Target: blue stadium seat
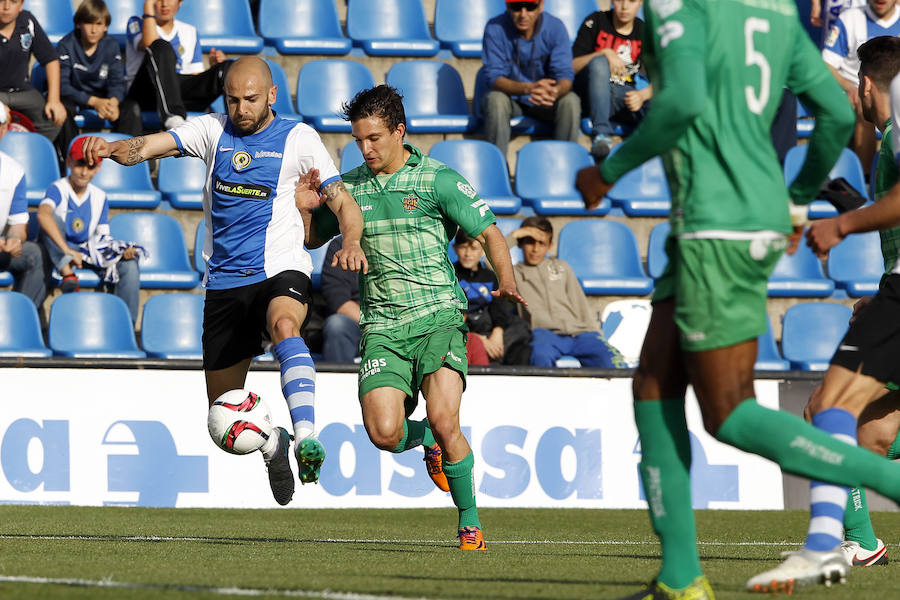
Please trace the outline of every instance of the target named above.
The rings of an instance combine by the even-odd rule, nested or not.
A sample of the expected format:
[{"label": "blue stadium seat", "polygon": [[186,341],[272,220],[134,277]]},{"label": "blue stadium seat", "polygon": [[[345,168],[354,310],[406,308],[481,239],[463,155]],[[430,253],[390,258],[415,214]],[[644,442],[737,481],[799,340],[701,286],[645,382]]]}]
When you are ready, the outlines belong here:
[{"label": "blue stadium seat", "polygon": [[398,89],[402,95],[408,131],[412,133],[462,133],[474,130],[477,122],[476,118],[470,115],[461,77],[454,67],[443,62],[422,60],[396,62],[386,74],[386,83]]},{"label": "blue stadium seat", "polygon": [[363,156],[356,143],[355,140],[351,140],[342,149],[340,157],[340,172],[345,173],[363,164],[364,160]]},{"label": "blue stadium seat", "polygon": [[429,152],[429,156],[447,165],[456,171],[473,186],[479,195],[488,205],[495,214],[516,214],[521,207],[521,201],[512,191],[505,158],[496,146],[488,142],[480,140],[446,140],[434,144]]},{"label": "blue stadium seat", "polygon": [[611,205],[609,198],[603,198],[600,206],[590,211],[586,210],[581,195],[575,187],[576,174],[579,169],[595,164],[588,150],[575,142],[551,140],[542,140],[528,143],[519,151],[516,168],[516,193],[540,215],[605,215],[610,211]]},{"label": "blue stadium seat", "polygon": [[14,279],[11,273],[7,271],[0,271],[0,287],[4,287],[13,285]]},{"label": "blue stadium seat", "polygon": [[384,56],[434,56],[439,51],[439,43],[431,38],[423,7],[422,0],[381,0],[377,1],[355,0],[349,2],[347,13],[347,34],[353,41],[354,46],[362,47],[366,54]]},{"label": "blue stadium seat", "polygon": [[169,202],[175,209],[202,209],[202,192],[206,179],[206,163],[200,158],[186,156],[184,157],[168,157],[159,161],[158,178],[158,186],[164,200]]},{"label": "blue stadium seat", "polygon": [[312,260],[313,266],[311,277],[312,287],[314,291],[321,291],[321,279],[325,256],[330,240],[318,248],[314,249],[307,249]]},{"label": "blue stadium seat", "polygon": [[774,337],[771,324],[767,315],[767,331],[758,337],[757,342],[758,346],[757,357],[754,369],[762,371],[786,371],[790,369],[790,362],[782,358],[778,350]]},{"label": "blue stadium seat", "polygon": [[54,300],[51,308],[49,322],[49,344],[55,355],[83,358],[145,358],[146,354],[137,347],[130,314],[124,301],[115,295],[103,293],[80,292],[61,295]]},{"label": "blue stadium seat", "polygon": [[613,205],[621,207],[624,213],[629,216],[642,216],[653,217],[668,216],[671,208],[671,199],[668,184],[660,157],[655,157],[640,166],[628,172],[616,182],[607,194]]},{"label": "blue stadium seat", "polygon": [[201,218],[198,223],[195,232],[195,236],[193,248],[193,268],[200,274],[201,280],[206,270],[206,263],[202,256],[203,246],[205,242],[206,230],[205,219]]},{"label": "blue stadium seat", "polygon": [[142,347],[148,356],[169,359],[202,359],[202,329],[204,297],[198,294],[184,293],[167,293],[150,297],[144,305],[142,316],[141,335]]},{"label": "blue stadium seat", "polygon": [[[148,163],[144,162],[130,166],[125,166],[110,160],[103,160],[99,170],[92,182],[106,192],[110,208],[156,208],[161,200],[161,193],[155,189],[151,181]],[[95,134],[109,141],[115,141],[130,138],[123,134],[102,132]]]},{"label": "blue stadium seat", "polygon": [[227,53],[258,54],[263,49],[263,39],[256,34],[248,0],[206,0],[202,2],[181,2],[178,14],[178,19],[197,27],[203,53],[213,48]]},{"label": "blue stadium seat", "polygon": [[128,19],[134,16],[141,16],[143,12],[143,0],[108,0],[106,4],[111,16],[111,22],[107,32],[112,37],[116,39],[119,43],[120,47],[124,47],[126,43],[126,32]]},{"label": "blue stadium seat", "polygon": [[[273,109],[281,118],[297,120],[303,120],[296,110],[291,95],[291,90],[285,70],[280,64],[268,59],[264,59],[270,68],[273,80],[273,84],[278,87],[276,99]],[[215,112],[223,114],[227,114],[223,96],[219,96],[211,105],[211,109]]]},{"label": "blue stadium seat", "polygon": [[797,132],[798,138],[804,139],[809,137],[811,135],[815,125],[815,121],[812,115],[798,99],[797,102]]},{"label": "blue stadium seat", "polygon": [[266,44],[275,46],[279,53],[285,55],[296,54],[345,55],[351,50],[351,41],[343,35],[334,0],[261,0],[259,7],[259,32]]},{"label": "blue stadium seat", "polygon": [[670,232],[671,227],[669,221],[664,221],[654,226],[650,233],[648,243],[647,262],[648,274],[654,279],[658,279],[663,273],[668,261],[668,256],[665,250],[665,244]]},{"label": "blue stadium seat", "polygon": [[826,264],[829,278],[834,280],[837,287],[846,291],[848,296],[857,297],[875,294],[884,271],[883,257],[881,252],[880,237],[876,231],[867,233],[848,235],[842,242],[830,250]]},{"label": "blue stadium seat", "polygon": [[[515,135],[548,135],[552,133],[552,123],[538,120],[528,116],[523,115],[515,116],[510,118],[511,133]],[[487,84],[487,80],[482,67],[476,72],[473,103],[473,113],[480,123],[483,119],[482,101],[489,91]]]},{"label": "blue stadium seat", "polygon": [[601,295],[622,295],[635,296],[649,294],[653,288],[653,280],[646,275],[641,264],[640,254],[635,236],[631,229],[623,223],[599,219],[582,219],[568,222],[559,233],[558,246],[558,257],[571,265],[586,294]]},{"label": "blue stadium seat", "polygon": [[52,44],[56,45],[60,39],[73,30],[73,6],[70,0],[29,0],[25,9],[31,12],[40,24]]},{"label": "blue stadium seat", "polygon": [[784,314],[782,332],[782,350],[784,358],[791,362],[792,369],[812,371],[823,371],[827,369],[830,359],[847,330],[852,311],[849,307],[839,304],[823,302],[810,302],[792,305]]},{"label": "blue stadium seat", "polygon": [[569,34],[570,41],[574,42],[577,32],[585,18],[591,13],[598,10],[598,8],[596,0],[545,0],[543,10],[563,21]]},{"label": "blue stadium seat", "polygon": [[325,59],[309,61],[300,70],[296,89],[297,111],[305,122],[322,132],[350,132],[351,125],[339,115],[343,103],[350,100],[360,91],[374,86],[375,82],[371,73],[363,63],[337,59]]},{"label": "blue stadium seat", "polygon": [[189,261],[182,226],[172,217],[161,213],[130,212],[117,214],[109,221],[112,238],[136,242],[148,250],[149,258],[140,260],[140,280],[142,288],[167,289],[191,289],[197,286],[199,281],[197,273],[192,267]]},{"label": "blue stadium seat", "polygon": [[463,58],[480,58],[482,53],[482,39],[485,26],[490,19],[506,11],[504,0],[470,0],[463,2],[456,0],[436,0],[434,26],[435,37],[440,41],[442,47],[450,49],[455,56]]},{"label": "blue stadium seat", "polygon": [[767,284],[768,296],[773,297],[830,297],[834,290],[834,282],[826,277],[819,259],[805,243],[801,241],[795,253],[791,255],[784,253],[780,258]]},{"label": "blue stadium seat", "polygon": [[[851,149],[844,148],[837,162],[830,172],[828,177],[832,179],[843,177],[857,190],[865,197],[867,197],[867,191],[863,169],[858,157]],[[797,176],[806,157],[807,145],[799,145],[790,149],[785,157],[784,174],[786,184],[790,185]],[[829,202],[822,200],[815,200],[810,204],[809,213],[810,218],[825,218],[837,215],[837,211]]]},{"label": "blue stadium seat", "polygon": [[53,145],[45,136],[36,133],[12,131],[6,134],[0,142],[0,151],[4,152],[12,157],[22,166],[26,174],[26,194],[30,206],[37,206],[44,197],[49,186],[60,177],[57,155]]},{"label": "blue stadium seat", "polygon": [[35,306],[31,300],[23,294],[11,291],[0,291],[0,357],[48,357],[53,354],[45,345],[42,337],[40,323]]}]

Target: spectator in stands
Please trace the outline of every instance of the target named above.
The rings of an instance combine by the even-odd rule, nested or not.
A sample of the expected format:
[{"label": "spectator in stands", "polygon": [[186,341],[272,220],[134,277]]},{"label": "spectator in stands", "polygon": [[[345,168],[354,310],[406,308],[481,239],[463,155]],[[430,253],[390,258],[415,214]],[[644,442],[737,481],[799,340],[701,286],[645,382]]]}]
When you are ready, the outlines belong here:
[{"label": "spectator in stands", "polygon": [[78,111],[87,108],[94,108],[100,117],[112,123],[115,131],[138,136],[143,130],[140,119],[140,110],[135,102],[124,104],[125,92],[124,67],[118,43],[112,38],[106,35],[111,17],[104,0],[82,0],[73,17],[75,29],[61,39],[57,46],[60,64],[60,94],[68,116],[57,139],[57,144],[61,156],[65,156],[69,145],[78,133],[74,118]]},{"label": "spectator in stands", "polygon": [[875,154],[876,142],[875,125],[866,121],[863,117],[858,95],[858,74],[860,63],[857,54],[858,47],[869,39],[879,36],[900,36],[900,6],[896,6],[896,0],[868,0],[867,5],[862,7],[852,7],[842,12],[828,33],[822,54],[825,61],[831,71],[847,94],[857,114],[857,123],[853,135],[851,147],[860,159],[863,165],[871,165]]},{"label": "spectator in stands", "polygon": [[483,53],[484,73],[490,91],[483,100],[486,139],[499,147],[505,156],[510,137],[510,117],[524,114],[537,119],[554,123],[554,139],[578,141],[581,108],[579,98],[571,91],[574,74],[572,67],[572,53],[566,28],[558,18],[543,12],[543,0],[525,2],[506,0],[507,11],[487,21],[483,38]]},{"label": "spectator in stands", "polygon": [[817,42],[820,49],[824,46],[827,36],[837,20],[841,12],[852,7],[861,7],[865,6],[867,0],[812,0],[810,8],[810,23],[813,27],[817,27],[821,28],[821,39]]},{"label": "spectator in stands", "polygon": [[[30,120],[37,132],[54,141],[66,117],[66,111],[60,100],[60,66],[57,53],[36,18],[28,11],[23,10],[24,0],[1,0],[0,5],[0,89],[0,100],[13,110],[21,113]],[[32,54],[46,70],[48,91],[46,101],[41,93],[29,83],[29,64]]]},{"label": "spectator in stands", "polygon": [[601,160],[609,154],[613,129],[611,118],[621,123],[636,125],[646,112],[645,103],[652,97],[652,88],[648,86],[636,89],[638,73],[643,71],[641,55],[643,21],[636,16],[643,0],[613,0],[611,9],[607,11],[597,11],[589,15],[581,25],[572,48],[575,75],[574,88],[581,99],[582,106],[587,107],[592,121],[592,139],[591,154]]},{"label": "spectator in stands", "polygon": [[60,287],[63,294],[79,290],[79,281],[72,267],[91,269],[98,273],[106,288],[110,288],[127,304],[133,323],[137,320],[139,304],[139,277],[138,258],[143,251],[142,247],[111,239],[108,218],[108,205],[105,192],[90,182],[100,169],[100,158],[91,168],[84,159],[83,146],[85,137],[74,140],[65,162],[71,174],[54,182],[48,189],[38,209],[38,219],[41,229],[40,241],[44,246],[53,265],[62,276]]},{"label": "spectator in stands", "polygon": [[[0,240],[0,271],[10,271],[14,278],[14,290],[25,293],[35,304],[40,314],[42,311],[42,304],[46,296],[45,275],[42,254],[36,243],[27,241],[28,207],[26,195],[26,177],[23,167],[7,154],[0,152],[0,233],[4,233]],[[10,121],[10,114],[7,106],[0,101],[0,141],[7,132]]]},{"label": "spectator in stands", "polygon": [[552,367],[563,354],[577,357],[583,366],[614,368],[625,368],[625,363],[619,352],[607,343],[600,330],[600,324],[590,306],[578,280],[570,266],[563,260],[545,257],[552,244],[553,227],[546,217],[532,216],[523,220],[521,227],[509,235],[523,251],[523,262],[517,263],[514,267],[520,291],[528,304],[533,334],[531,364],[537,366]]},{"label": "spectator in stands", "polygon": [[126,74],[127,98],[136,101],[142,110],[157,111],[164,128],[170,129],[184,123],[188,110],[204,111],[223,91],[225,73],[232,62],[226,58],[221,50],[211,49],[209,55],[210,68],[204,71],[199,36],[195,27],[175,18],[182,0],[145,0],[143,16],[130,18],[127,25],[126,62]]},{"label": "spectator in stands", "polygon": [[360,318],[360,299],[357,272],[343,270],[340,266],[332,266],[335,253],[341,249],[343,241],[342,236],[337,236],[330,243],[326,251],[321,280],[323,295],[329,315],[325,320],[323,331],[323,359],[327,362],[352,363],[359,354],[359,344],[361,336],[359,324]]},{"label": "spectator in stands", "polygon": [[[460,229],[454,241],[454,246],[458,259],[454,265],[457,278],[468,299],[468,307],[465,313],[466,323],[469,329],[467,351],[470,365],[504,364],[509,365],[529,365],[531,334],[527,321],[518,315],[515,305],[508,300],[495,298],[490,293],[498,287],[498,281],[494,272],[483,265],[484,250],[480,244]],[[473,357],[481,356],[481,360],[472,361]]]}]

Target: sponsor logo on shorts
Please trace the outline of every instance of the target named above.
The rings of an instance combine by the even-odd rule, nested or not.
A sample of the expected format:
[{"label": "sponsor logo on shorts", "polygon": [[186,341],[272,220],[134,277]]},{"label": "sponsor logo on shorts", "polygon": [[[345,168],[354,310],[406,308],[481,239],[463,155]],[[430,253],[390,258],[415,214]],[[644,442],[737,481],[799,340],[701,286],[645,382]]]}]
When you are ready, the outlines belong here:
[{"label": "sponsor logo on shorts", "polygon": [[375,374],[381,372],[382,368],[386,367],[386,358],[374,358],[368,360],[360,365],[359,376],[359,381],[361,382],[370,376]]},{"label": "sponsor logo on shorts", "polygon": [[838,350],[842,351],[855,352],[859,350],[857,346],[842,344],[838,346]]},{"label": "sponsor logo on shorts", "polygon": [[241,170],[245,168],[250,164],[252,160],[250,154],[245,151],[239,151],[234,154],[232,158],[232,164],[237,170]]},{"label": "sponsor logo on shorts", "polygon": [[293,288],[294,287],[289,287],[288,290],[289,291],[299,296],[302,296],[302,294],[298,291]]},{"label": "sponsor logo on shorts", "polygon": [[699,341],[706,339],[706,335],[705,332],[699,331],[697,332],[692,332],[683,334],[686,340],[694,342]]},{"label": "sponsor logo on shorts", "polygon": [[226,195],[244,198],[263,200],[267,199],[271,192],[271,187],[251,184],[240,184],[226,181],[216,178],[214,185],[216,192]]},{"label": "sponsor logo on shorts", "polygon": [[458,363],[462,363],[462,360],[451,351],[448,351],[448,356],[453,360]]}]

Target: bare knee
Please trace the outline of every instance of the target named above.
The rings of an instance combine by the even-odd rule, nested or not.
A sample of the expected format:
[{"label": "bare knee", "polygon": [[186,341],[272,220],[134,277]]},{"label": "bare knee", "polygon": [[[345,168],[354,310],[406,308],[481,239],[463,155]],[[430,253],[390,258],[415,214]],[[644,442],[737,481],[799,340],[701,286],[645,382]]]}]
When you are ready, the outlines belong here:
[{"label": "bare knee", "polygon": [[896,438],[897,432],[892,428],[887,428],[881,423],[877,421],[861,423],[858,428],[857,433],[859,446],[863,447],[881,456],[886,456]]},{"label": "bare knee", "polygon": [[272,337],[272,341],[277,344],[281,341],[290,337],[295,337],[299,336],[299,324],[293,317],[284,316],[275,320],[271,328]]},{"label": "bare knee", "polygon": [[428,421],[433,434],[437,440],[443,440],[448,441],[453,439],[461,433],[458,419],[455,413],[446,412],[438,410],[429,412]]},{"label": "bare knee", "polygon": [[365,418],[365,425],[370,441],[378,448],[382,450],[392,451],[399,445],[403,435],[402,422],[399,426],[393,419],[386,417]]}]

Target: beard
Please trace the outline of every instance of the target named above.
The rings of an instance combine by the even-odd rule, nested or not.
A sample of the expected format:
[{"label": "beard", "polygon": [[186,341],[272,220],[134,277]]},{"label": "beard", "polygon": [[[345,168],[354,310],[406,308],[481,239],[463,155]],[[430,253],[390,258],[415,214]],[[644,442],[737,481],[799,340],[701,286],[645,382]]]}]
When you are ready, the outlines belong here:
[{"label": "beard", "polygon": [[269,115],[270,107],[267,105],[261,113],[250,118],[249,121],[235,121],[232,116],[231,120],[233,127],[243,135],[252,135],[261,129]]}]

